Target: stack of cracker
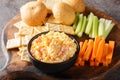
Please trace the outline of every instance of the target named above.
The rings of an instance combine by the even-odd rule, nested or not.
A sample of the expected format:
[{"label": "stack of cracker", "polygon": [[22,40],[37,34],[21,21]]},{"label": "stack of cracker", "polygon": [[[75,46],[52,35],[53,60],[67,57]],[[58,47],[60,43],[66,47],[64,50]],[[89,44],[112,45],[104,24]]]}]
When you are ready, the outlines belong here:
[{"label": "stack of cracker", "polygon": [[48,23],[45,24],[45,26],[29,26],[22,21],[20,21],[16,23],[15,22],[14,27],[18,28],[18,32],[16,33],[14,33],[14,39],[9,39],[7,42],[6,48],[8,49],[12,49],[17,48],[19,49],[18,54],[21,58],[21,60],[28,61],[30,61],[28,56],[27,53],[27,45],[30,39],[35,35],[42,32],[51,31],[59,31],[67,33],[73,35],[75,34],[72,26],[68,26],[60,24]]}]

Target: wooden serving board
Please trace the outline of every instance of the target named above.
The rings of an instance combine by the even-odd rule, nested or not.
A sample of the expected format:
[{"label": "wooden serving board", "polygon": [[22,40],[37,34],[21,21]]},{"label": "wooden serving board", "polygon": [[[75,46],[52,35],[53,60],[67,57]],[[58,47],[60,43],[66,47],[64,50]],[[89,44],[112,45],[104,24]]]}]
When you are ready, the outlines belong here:
[{"label": "wooden serving board", "polygon": [[[86,15],[92,12],[99,17],[101,17],[112,20],[115,24],[115,26],[106,40],[106,43],[109,40],[114,40],[116,42],[115,47],[114,53],[113,57],[112,62],[108,67],[101,66],[97,67],[91,67],[88,65],[83,66],[85,67],[74,67],[74,66],[68,70],[64,72],[56,74],[57,75],[50,75],[43,73],[42,73],[31,64],[32,63],[21,61],[19,56],[15,53],[19,50],[17,49],[15,49],[9,50],[10,54],[10,59],[9,63],[6,68],[2,71],[0,73],[0,80],[12,80],[16,78],[25,78],[30,80],[31,77],[31,80],[35,79],[36,80],[46,80],[63,79],[104,79],[108,72],[112,71],[112,70],[116,69],[116,67],[120,65],[120,24],[112,18],[104,13],[100,11],[90,7],[86,7],[85,15],[86,13]],[[18,31],[13,25],[15,23],[21,20],[20,15],[19,13],[17,16],[16,16],[8,22],[4,31],[4,38],[6,38],[2,41],[6,46],[6,40],[13,38],[14,34],[14,33]],[[89,37],[83,36],[82,38],[78,38],[78,40],[83,40]]]}]

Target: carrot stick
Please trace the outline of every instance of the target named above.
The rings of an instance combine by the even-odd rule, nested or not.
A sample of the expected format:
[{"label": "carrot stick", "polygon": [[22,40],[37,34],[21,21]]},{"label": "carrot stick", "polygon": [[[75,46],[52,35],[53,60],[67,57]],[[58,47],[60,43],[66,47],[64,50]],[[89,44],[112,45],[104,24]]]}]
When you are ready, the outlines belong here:
[{"label": "carrot stick", "polygon": [[94,66],[95,64],[96,63],[92,60],[90,60],[90,66]]},{"label": "carrot stick", "polygon": [[93,51],[91,55],[90,62],[90,66],[96,66],[94,65],[98,66],[95,64],[98,64],[94,62],[96,61],[94,61],[96,56],[97,51],[99,42],[101,39],[102,38],[98,36],[96,37],[95,38],[93,46]]},{"label": "carrot stick", "polygon": [[83,59],[84,54],[88,46],[88,40],[85,40],[82,47],[79,58],[79,62],[80,66],[84,66],[85,64],[84,60]]},{"label": "carrot stick", "polygon": [[81,54],[82,48],[83,46],[83,42],[79,42],[80,48],[79,57]]},{"label": "carrot stick", "polygon": [[115,41],[109,41],[109,52],[106,57],[106,59],[109,65],[111,62],[114,50]]},{"label": "carrot stick", "polygon": [[85,51],[87,47],[88,40],[85,40],[83,44],[83,42],[80,42],[80,46],[81,44],[80,48],[81,46],[78,58],[77,63],[81,65],[79,66],[84,66],[84,62],[82,58],[82,56],[83,56]]},{"label": "carrot stick", "polygon": [[93,46],[94,43],[92,39],[89,39],[88,46],[84,54],[83,59],[83,60],[88,61],[92,52]]},{"label": "carrot stick", "polygon": [[81,59],[80,64],[80,66],[84,66],[85,65],[85,61]]},{"label": "carrot stick", "polygon": [[[79,60],[79,64],[80,66],[84,66],[85,64],[85,62],[83,61],[81,56],[78,57],[80,57]],[[83,42],[80,42],[81,48],[80,55],[83,47]]]},{"label": "carrot stick", "polygon": [[78,67],[79,65],[78,61],[76,61],[74,65],[74,66]]},{"label": "carrot stick", "polygon": [[85,40],[82,47],[80,55],[81,58],[83,56],[87,48],[88,44],[88,40]]},{"label": "carrot stick", "polygon": [[83,46],[83,42],[79,42],[80,47],[80,51],[79,52],[78,57],[75,63],[75,66],[79,66],[80,62],[79,60],[81,52],[82,46]]},{"label": "carrot stick", "polygon": [[82,50],[83,43],[84,42],[79,42],[80,47]]},{"label": "carrot stick", "polygon": [[108,66],[108,62],[106,60],[104,63],[103,61],[103,66]]},{"label": "carrot stick", "polygon": [[[101,62],[101,60],[103,53],[105,42],[105,40],[103,38],[101,41],[100,39],[100,43],[99,41],[97,52],[95,60],[98,62]],[[97,62],[97,64],[98,64],[98,63]]]},{"label": "carrot stick", "polygon": [[103,66],[107,66],[106,60],[106,56],[108,53],[108,45],[109,44],[105,43],[104,49],[101,61],[102,64],[103,62]]},{"label": "carrot stick", "polygon": [[93,52],[90,60],[94,60],[95,59],[98,47],[98,45],[101,39],[102,38],[98,36],[96,37],[95,38],[95,39],[93,47]]},{"label": "carrot stick", "polygon": [[95,61],[94,64],[94,66],[99,66],[99,61]]}]

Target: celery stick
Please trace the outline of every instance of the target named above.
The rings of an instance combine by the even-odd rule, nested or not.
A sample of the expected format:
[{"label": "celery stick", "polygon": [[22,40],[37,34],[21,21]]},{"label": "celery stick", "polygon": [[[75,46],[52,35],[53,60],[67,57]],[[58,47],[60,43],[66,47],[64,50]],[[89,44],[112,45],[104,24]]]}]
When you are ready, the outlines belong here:
[{"label": "celery stick", "polygon": [[91,38],[93,38],[92,34],[93,30],[92,32],[93,28],[93,26],[89,34],[90,39]]},{"label": "celery stick", "polygon": [[75,31],[76,34],[78,34],[82,27],[83,19],[83,14],[80,14],[79,17],[79,21]]},{"label": "celery stick", "polygon": [[102,37],[105,39],[106,39],[109,34],[114,26],[116,24],[112,23],[111,23],[107,29],[106,31],[105,29],[105,32]]},{"label": "celery stick", "polygon": [[[93,23],[92,21],[92,26],[90,31],[88,35],[90,39],[91,37],[92,39],[92,33],[93,27]],[[88,16],[88,20],[90,17],[91,16]]]},{"label": "celery stick", "polygon": [[100,18],[99,21],[100,21],[104,23],[105,23],[106,19],[102,18]]},{"label": "celery stick", "polygon": [[92,13],[90,13],[89,16],[88,21],[85,32],[87,34],[89,34],[91,30],[92,26],[93,18],[94,14]]},{"label": "celery stick", "polygon": [[89,33],[89,37],[92,38],[93,38],[92,34],[93,30],[93,23],[90,31]]},{"label": "celery stick", "polygon": [[105,26],[106,26],[105,30],[107,30],[112,22],[112,20],[107,20],[106,18],[105,22]]},{"label": "celery stick", "polygon": [[94,16],[93,20],[93,24],[92,33],[91,37],[94,38],[97,36],[98,36],[98,23],[99,25],[98,21],[98,17],[96,16]]},{"label": "celery stick", "polygon": [[105,19],[102,19],[102,17],[99,21],[98,33],[99,34],[97,35],[102,37],[105,31]]},{"label": "celery stick", "polygon": [[85,17],[84,15],[83,20],[82,28],[78,34],[79,38],[80,37],[82,36],[84,31],[85,31],[87,20],[86,15]]},{"label": "celery stick", "polygon": [[75,30],[77,26],[79,19],[79,13],[77,13],[76,16],[73,26],[74,31]]}]

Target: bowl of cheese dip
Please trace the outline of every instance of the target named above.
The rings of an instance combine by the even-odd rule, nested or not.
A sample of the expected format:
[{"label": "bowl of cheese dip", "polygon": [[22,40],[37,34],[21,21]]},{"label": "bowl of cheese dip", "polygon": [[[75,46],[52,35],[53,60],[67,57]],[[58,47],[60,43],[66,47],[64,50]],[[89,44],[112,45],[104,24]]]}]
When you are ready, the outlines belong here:
[{"label": "bowl of cheese dip", "polygon": [[36,67],[43,72],[50,73],[54,73],[62,71],[67,69],[71,67],[74,63],[76,59],[79,52],[79,44],[75,38],[71,35],[67,34],[63,32],[59,32],[49,31],[50,32],[46,32],[40,33],[36,35],[32,38],[31,39],[28,44],[27,49],[28,47],[28,54],[34,66]]}]

